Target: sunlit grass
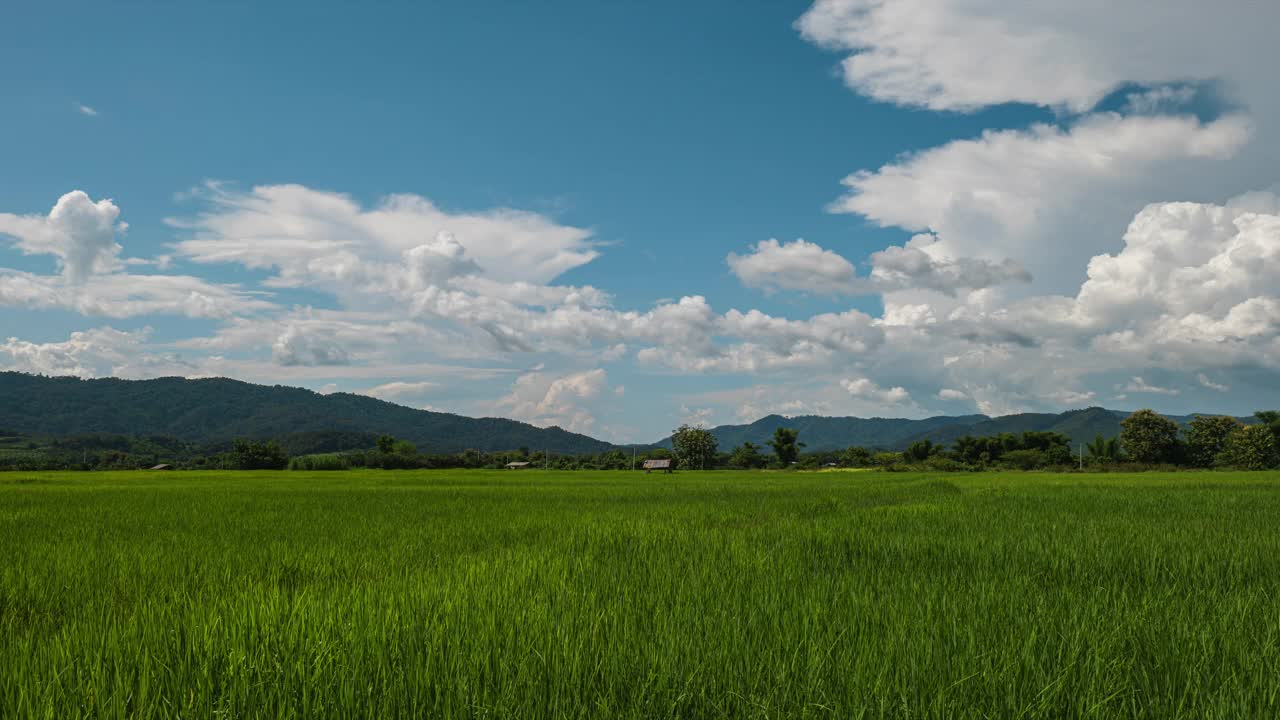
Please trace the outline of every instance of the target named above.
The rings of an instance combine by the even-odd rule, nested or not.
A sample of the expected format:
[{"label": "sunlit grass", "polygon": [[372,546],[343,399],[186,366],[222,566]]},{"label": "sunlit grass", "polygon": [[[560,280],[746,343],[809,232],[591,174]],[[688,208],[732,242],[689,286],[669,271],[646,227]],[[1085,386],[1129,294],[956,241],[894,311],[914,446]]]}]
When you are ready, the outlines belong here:
[{"label": "sunlit grass", "polygon": [[1280,475],[1208,473],[1123,475],[799,473],[375,472],[0,474],[0,717],[519,717],[523,718],[688,717],[1276,717],[1280,704]]}]

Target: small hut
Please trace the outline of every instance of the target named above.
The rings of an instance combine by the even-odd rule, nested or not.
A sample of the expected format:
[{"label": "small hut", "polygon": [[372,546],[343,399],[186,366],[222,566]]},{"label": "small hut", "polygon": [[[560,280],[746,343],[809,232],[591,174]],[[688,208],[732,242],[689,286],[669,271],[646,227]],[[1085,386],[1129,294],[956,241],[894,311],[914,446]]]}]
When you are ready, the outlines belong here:
[{"label": "small hut", "polygon": [[154,471],[165,471],[173,469],[171,465],[167,464],[158,464],[148,469]]},{"label": "small hut", "polygon": [[673,472],[673,461],[670,459],[648,459],[643,462],[642,467],[646,473],[656,470],[661,470],[668,474]]},{"label": "small hut", "polygon": [[512,470],[516,470],[526,468],[532,464],[529,462],[510,462],[505,465],[505,469]]}]

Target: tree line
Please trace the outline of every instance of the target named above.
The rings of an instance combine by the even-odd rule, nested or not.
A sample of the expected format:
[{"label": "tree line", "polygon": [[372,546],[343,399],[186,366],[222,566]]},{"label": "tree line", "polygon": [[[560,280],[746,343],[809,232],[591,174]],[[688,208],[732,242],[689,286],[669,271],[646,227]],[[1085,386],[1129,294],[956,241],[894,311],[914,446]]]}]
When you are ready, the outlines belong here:
[{"label": "tree line", "polygon": [[795,429],[782,427],[763,445],[746,442],[723,452],[710,430],[683,425],[672,432],[672,448],[612,449],[598,453],[560,454],[522,448],[499,452],[420,453],[413,443],[387,435],[372,437],[368,449],[330,452],[306,452],[335,438],[308,438],[302,452],[291,452],[291,443],[241,439],[224,446],[201,447],[162,437],[84,436],[43,441],[13,436],[0,443],[0,470],[102,470],[147,468],[163,462],[184,469],[235,470],[293,470],[503,468],[509,463],[528,463],[528,467],[564,470],[626,470],[639,468],[646,459],[671,458],[681,470],[760,469],[878,468],[888,470],[925,469],[939,471],[1070,468],[1138,470],[1148,468],[1223,468],[1257,470],[1280,468],[1280,411],[1259,411],[1252,425],[1224,416],[1197,416],[1185,427],[1146,408],[1122,420],[1120,436],[1096,439],[1073,448],[1068,435],[1043,431],[959,437],[949,447],[924,438],[897,452],[856,446],[836,451],[807,452]]}]

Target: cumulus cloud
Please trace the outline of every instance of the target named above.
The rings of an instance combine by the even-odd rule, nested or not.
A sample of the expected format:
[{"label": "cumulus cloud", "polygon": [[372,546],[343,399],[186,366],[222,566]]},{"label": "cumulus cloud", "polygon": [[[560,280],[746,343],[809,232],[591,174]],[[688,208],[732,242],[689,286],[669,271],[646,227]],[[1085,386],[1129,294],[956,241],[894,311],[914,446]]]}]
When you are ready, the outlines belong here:
[{"label": "cumulus cloud", "polygon": [[597,419],[591,407],[593,401],[600,397],[608,387],[606,372],[602,369],[594,369],[553,378],[544,372],[525,373],[517,379],[510,393],[498,401],[497,406],[506,411],[507,416],[544,427],[557,426],[575,432],[590,433],[596,425]]},{"label": "cumulus cloud", "polygon": [[852,264],[838,254],[801,239],[782,244],[775,238],[758,242],[747,255],[729,254],[726,259],[731,271],[744,285],[767,290],[794,290],[830,295],[846,294],[856,291],[856,273]]},{"label": "cumulus cloud", "polygon": [[911,398],[909,393],[905,388],[898,386],[884,389],[868,378],[846,378],[839,383],[851,397],[887,405],[899,405],[909,402]]},{"label": "cumulus cloud", "polygon": [[1155,13],[1149,4],[1134,1],[1078,0],[1066,14],[1057,0],[1027,0],[1015,3],[993,0],[818,0],[797,23],[802,35],[821,46],[850,53],[841,66],[848,86],[878,100],[939,110],[964,110],[1015,102],[1087,111],[1112,91],[1128,83],[1153,86],[1226,77],[1252,79],[1264,75],[1262,67],[1250,67],[1272,54],[1269,30],[1280,24],[1280,8],[1273,3],[1233,0],[1209,3],[1198,0],[1166,0]]},{"label": "cumulus cloud", "polygon": [[53,255],[60,265],[60,276],[49,276],[0,268],[0,305],[23,306],[38,309],[67,309],[83,314],[121,318],[155,314],[173,314],[204,318],[221,318],[273,308],[260,294],[245,292],[237,286],[211,283],[196,277],[181,275],[143,275],[120,272],[126,265],[153,264],[162,269],[168,266],[168,258],[119,260],[122,248],[115,238],[128,227],[118,220],[121,210],[109,199],[95,201],[78,189],[62,195],[47,215],[17,215],[0,212],[0,234],[14,239],[16,248],[25,253]]},{"label": "cumulus cloud", "polygon": [[428,381],[419,381],[413,382],[396,381],[378,385],[361,391],[362,394],[398,404],[419,407],[426,397],[437,391],[440,387],[439,383]]},{"label": "cumulus cloud", "polygon": [[198,263],[235,263],[251,268],[275,270],[274,284],[281,286],[309,286],[344,294],[353,288],[376,292],[400,281],[415,289],[441,285],[451,277],[479,275],[502,282],[546,283],[566,271],[589,262],[597,256],[588,230],[561,225],[539,214],[506,208],[476,213],[444,211],[425,198],[406,194],[389,196],[371,208],[363,207],[349,196],[295,185],[258,186],[243,194],[212,183],[201,195],[208,203],[206,210],[192,218],[171,219],[170,223],[191,235],[174,246],[177,253]]},{"label": "cumulus cloud", "polygon": [[1202,386],[1214,391],[1224,393],[1230,392],[1230,387],[1226,385],[1212,381],[1204,372],[1197,375],[1197,380]]},{"label": "cumulus cloud", "polygon": [[851,295],[924,288],[952,295],[962,288],[979,289],[1012,281],[1031,282],[1030,274],[1018,264],[1007,259],[997,263],[974,258],[952,259],[937,252],[936,236],[922,233],[903,246],[893,246],[870,255],[871,271],[869,277],[858,277],[852,264],[841,256],[803,239],[784,244],[772,239],[759,242],[748,255],[729,254],[726,260],[732,272],[745,286],[760,288],[766,291],[791,290],[826,295]]},{"label": "cumulus cloud", "polygon": [[38,343],[10,337],[0,347],[0,369],[10,370],[54,376],[143,378],[177,374],[195,377],[202,374],[196,366],[175,355],[152,351],[148,344],[152,330],[148,328],[132,331],[121,331],[108,326],[73,333],[64,341]]},{"label": "cumulus cloud", "polygon": [[110,271],[118,265],[117,256],[122,247],[115,240],[116,232],[123,232],[126,226],[118,221],[120,210],[110,199],[94,201],[83,191],[77,190],[62,195],[47,216],[0,213],[0,234],[14,237],[18,249],[27,254],[49,254],[57,257],[64,277],[72,283],[81,283],[93,273]]},{"label": "cumulus cloud", "polygon": [[831,206],[833,211],[860,214],[881,225],[934,234],[933,253],[950,258],[978,258],[996,262],[1013,261],[1037,280],[1036,288],[1065,291],[1089,257],[1109,248],[1113,238],[1140,206],[1161,199],[1162,189],[1150,180],[1154,173],[1188,172],[1179,164],[1231,157],[1249,137],[1249,122],[1238,116],[1228,116],[1207,124],[1191,117],[1126,117],[1109,113],[1086,117],[1067,129],[1041,124],[1024,131],[989,131],[977,139],[956,141],[906,157],[879,170],[854,173],[843,181],[850,192]]},{"label": "cumulus cloud", "polygon": [[77,104],[77,111],[81,114],[90,117],[95,117],[100,113],[94,108],[84,104]]}]

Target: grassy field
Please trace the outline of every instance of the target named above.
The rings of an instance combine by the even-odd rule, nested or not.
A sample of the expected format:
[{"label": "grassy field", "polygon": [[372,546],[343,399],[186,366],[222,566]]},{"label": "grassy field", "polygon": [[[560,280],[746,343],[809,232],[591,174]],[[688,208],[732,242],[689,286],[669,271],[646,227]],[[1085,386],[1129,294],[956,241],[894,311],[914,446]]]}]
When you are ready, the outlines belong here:
[{"label": "grassy field", "polygon": [[0,718],[148,717],[903,718],[1127,717],[1254,718],[1280,716],[1280,474],[1042,475],[1038,474],[712,473],[379,472],[0,474]]}]

